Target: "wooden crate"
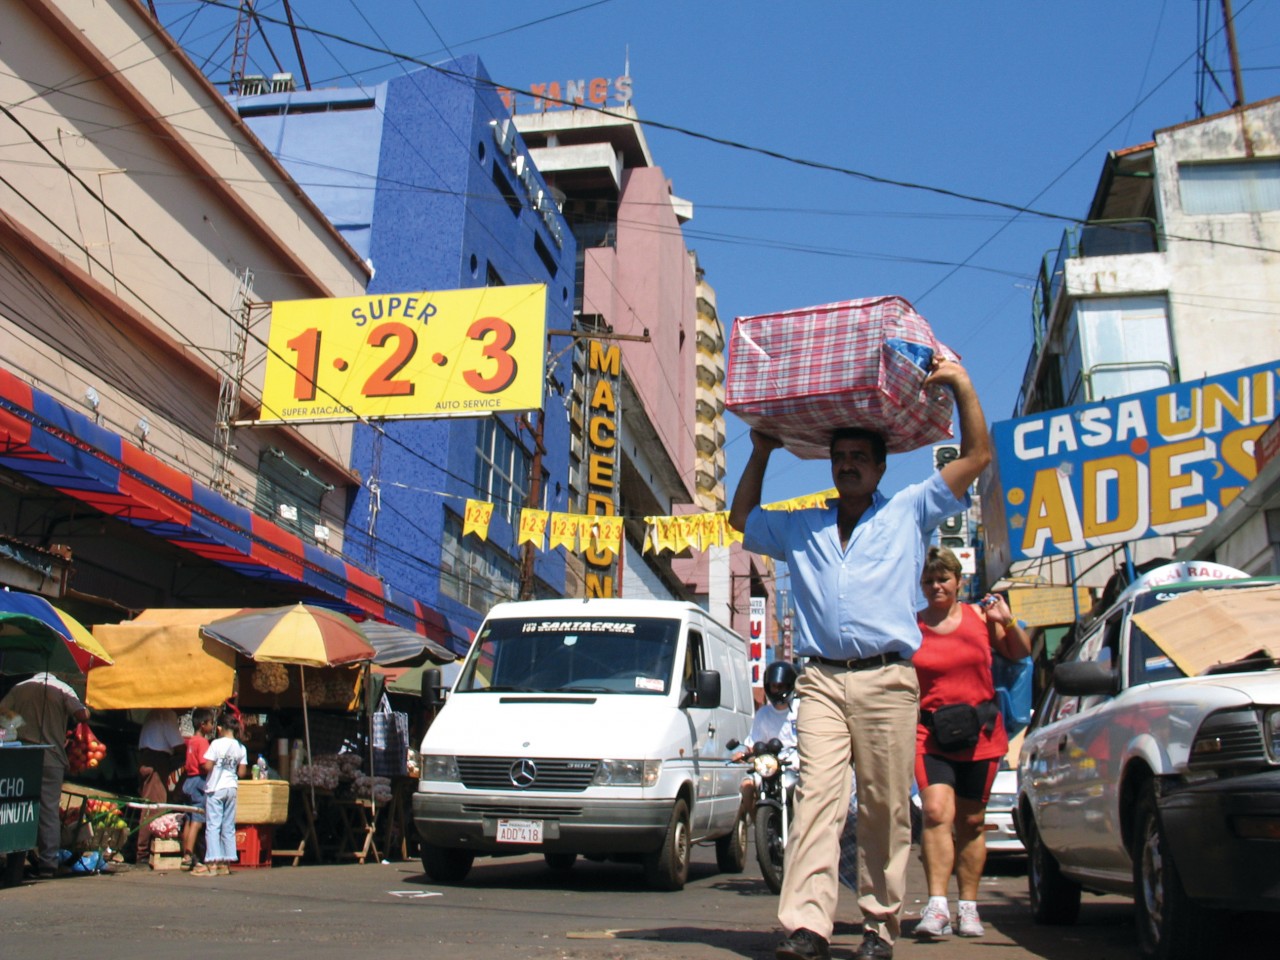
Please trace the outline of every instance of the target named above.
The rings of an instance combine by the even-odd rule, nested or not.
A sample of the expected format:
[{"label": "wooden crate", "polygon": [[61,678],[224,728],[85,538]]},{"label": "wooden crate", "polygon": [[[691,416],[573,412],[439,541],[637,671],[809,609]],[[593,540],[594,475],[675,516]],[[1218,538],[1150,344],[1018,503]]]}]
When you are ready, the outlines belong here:
[{"label": "wooden crate", "polygon": [[169,839],[153,838],[151,842],[151,851],[149,861],[152,870],[176,870],[181,868],[181,843],[175,839]]},{"label": "wooden crate", "polygon": [[236,824],[282,824],[288,822],[289,782],[281,780],[241,780],[238,786],[236,817]]}]

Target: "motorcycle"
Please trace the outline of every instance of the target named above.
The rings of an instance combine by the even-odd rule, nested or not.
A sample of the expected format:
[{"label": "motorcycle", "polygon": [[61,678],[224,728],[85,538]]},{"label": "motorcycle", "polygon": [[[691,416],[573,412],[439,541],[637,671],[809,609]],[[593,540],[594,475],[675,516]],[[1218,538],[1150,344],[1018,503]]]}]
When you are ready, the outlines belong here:
[{"label": "motorcycle", "polygon": [[[784,869],[784,855],[792,813],[792,797],[797,776],[790,761],[781,757],[783,745],[777,737],[765,742],[756,742],[738,762],[750,764],[755,788],[754,822],[756,855],[764,879],[771,892],[780,893]],[[726,744],[731,751],[741,745],[734,740]]]}]

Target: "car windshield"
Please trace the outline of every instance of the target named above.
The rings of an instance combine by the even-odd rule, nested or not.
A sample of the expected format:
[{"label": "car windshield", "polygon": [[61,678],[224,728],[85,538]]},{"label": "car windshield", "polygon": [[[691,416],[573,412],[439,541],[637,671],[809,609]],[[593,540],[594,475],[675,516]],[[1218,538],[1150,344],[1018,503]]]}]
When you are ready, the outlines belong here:
[{"label": "car windshield", "polygon": [[[1130,619],[1130,685],[1182,678],[1186,675],[1154,640]],[[1224,590],[1255,585],[1252,581],[1240,581],[1234,584],[1219,586],[1206,583],[1198,583],[1171,589],[1157,589],[1137,595],[1134,600],[1132,613],[1140,613],[1160,605],[1193,589],[1208,590]]]},{"label": "car windshield", "polygon": [[610,693],[662,696],[670,689],[680,625],[678,620],[640,617],[499,619],[486,622],[469,655],[454,693],[514,691],[519,692]]}]

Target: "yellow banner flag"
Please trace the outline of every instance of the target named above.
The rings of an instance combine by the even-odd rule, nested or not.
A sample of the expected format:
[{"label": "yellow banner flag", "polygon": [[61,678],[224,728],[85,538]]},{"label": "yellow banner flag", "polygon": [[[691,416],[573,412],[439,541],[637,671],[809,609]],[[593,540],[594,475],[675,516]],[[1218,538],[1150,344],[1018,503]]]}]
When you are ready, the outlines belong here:
[{"label": "yellow banner flag", "polygon": [[690,522],[690,518],[686,516],[675,516],[673,520],[673,541],[672,548],[674,552],[678,554],[689,548],[692,544],[691,537],[693,526]]},{"label": "yellow banner flag", "polygon": [[659,553],[672,550],[673,546],[673,518],[668,516],[654,518],[655,538],[655,550]]},{"label": "yellow banner flag", "polygon": [[703,514],[699,517],[702,547],[704,551],[713,546],[724,546],[723,532],[725,516],[723,512],[713,513]]},{"label": "yellow banner flag", "polygon": [[470,533],[476,534],[482,541],[487,540],[489,525],[492,517],[493,503],[467,499],[464,515],[463,530],[464,537]]},{"label": "yellow banner flag", "polygon": [[624,526],[623,518],[619,516],[600,516],[595,518],[598,523],[598,544],[601,549],[610,550],[616,555],[621,552]]},{"label": "yellow banner flag", "polygon": [[589,515],[577,515],[577,530],[579,549],[583,551],[587,550],[592,543],[597,534],[597,517]]},{"label": "yellow banner flag", "polygon": [[533,543],[537,549],[542,549],[550,512],[543,510],[524,508],[521,513],[517,542],[517,545],[528,543]]},{"label": "yellow banner flag", "polygon": [[561,545],[571,552],[575,549],[578,530],[578,516],[566,513],[551,513],[550,519],[549,550]]},{"label": "yellow banner flag", "polygon": [[778,510],[791,511],[825,506],[828,499],[835,499],[839,495],[834,487],[830,489],[814,493],[799,496],[786,500],[763,504],[761,509],[768,510]]},{"label": "yellow banner flag", "polygon": [[723,529],[726,546],[734,543],[742,543],[744,539],[743,534],[727,522],[727,514],[724,516]]}]

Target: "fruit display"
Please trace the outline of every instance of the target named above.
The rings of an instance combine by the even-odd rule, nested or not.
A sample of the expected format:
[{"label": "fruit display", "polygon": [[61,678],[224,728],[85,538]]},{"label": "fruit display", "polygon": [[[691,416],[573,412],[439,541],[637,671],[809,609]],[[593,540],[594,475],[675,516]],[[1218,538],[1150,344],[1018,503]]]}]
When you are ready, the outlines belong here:
[{"label": "fruit display", "polygon": [[254,689],[261,693],[275,694],[282,693],[289,688],[289,676],[285,665],[271,662],[262,662],[255,664],[251,678],[251,682]]},{"label": "fruit display", "polygon": [[111,799],[88,797],[80,804],[71,804],[62,810],[63,832],[63,846],[76,850],[97,850],[113,852],[121,849],[130,832],[130,826],[119,803]]},{"label": "fruit display", "polygon": [[76,775],[90,769],[97,768],[106,757],[106,747],[89,728],[87,724],[79,723],[68,736],[66,747],[69,774]]}]

